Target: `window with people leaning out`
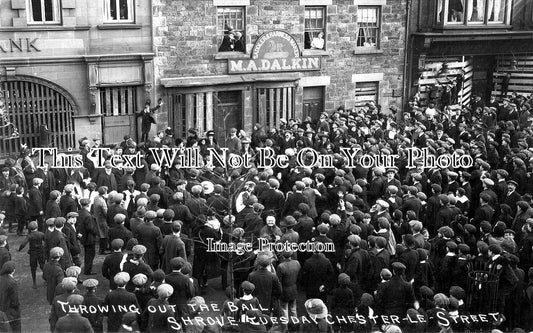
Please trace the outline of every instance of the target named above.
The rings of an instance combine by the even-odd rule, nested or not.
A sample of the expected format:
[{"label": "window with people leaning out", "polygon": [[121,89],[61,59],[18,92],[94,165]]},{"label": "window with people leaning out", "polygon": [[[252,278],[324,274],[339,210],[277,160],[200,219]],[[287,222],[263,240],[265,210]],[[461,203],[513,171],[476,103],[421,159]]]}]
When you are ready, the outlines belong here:
[{"label": "window with people leaning out", "polygon": [[134,21],[134,16],[133,11],[134,7],[133,0],[104,0],[104,20],[109,23],[130,23]]},{"label": "window with people leaning out", "polygon": [[325,7],[305,6],[305,19],[304,23],[305,27],[304,42],[304,48],[314,50],[325,50]]},{"label": "window with people leaning out", "polygon": [[217,7],[217,34],[219,38],[219,52],[239,52],[246,53],[246,46],[244,33],[245,29],[245,7]]},{"label": "window with people leaning out", "polygon": [[59,24],[61,20],[59,0],[30,0],[29,3],[28,23],[33,24]]},{"label": "window with people leaning out", "polygon": [[437,0],[437,23],[447,25],[480,25],[503,24],[510,24],[510,10],[512,6],[512,0]]}]

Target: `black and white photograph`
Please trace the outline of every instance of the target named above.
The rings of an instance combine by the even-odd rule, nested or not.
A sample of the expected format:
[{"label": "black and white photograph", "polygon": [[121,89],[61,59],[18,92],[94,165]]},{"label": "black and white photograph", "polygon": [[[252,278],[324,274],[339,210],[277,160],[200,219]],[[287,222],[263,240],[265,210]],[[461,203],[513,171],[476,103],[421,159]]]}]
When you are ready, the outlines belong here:
[{"label": "black and white photograph", "polygon": [[0,0],[0,333],[128,333],[533,333],[533,0]]}]

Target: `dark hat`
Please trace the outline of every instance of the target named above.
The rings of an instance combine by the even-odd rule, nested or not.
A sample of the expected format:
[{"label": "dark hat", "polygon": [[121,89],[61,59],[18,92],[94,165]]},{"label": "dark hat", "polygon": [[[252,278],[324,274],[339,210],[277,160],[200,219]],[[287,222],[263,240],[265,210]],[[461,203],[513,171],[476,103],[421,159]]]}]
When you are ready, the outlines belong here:
[{"label": "dark hat", "polygon": [[522,200],[517,202],[517,206],[523,210],[527,210],[531,206],[525,201]]},{"label": "dark hat", "polygon": [[436,184],[432,184],[431,187],[435,192],[440,192],[442,191],[442,187],[440,185]]},{"label": "dark hat", "polygon": [[516,181],[512,180],[508,180],[507,183],[507,184],[511,184],[515,186],[516,188],[518,185],[518,183]]},{"label": "dark hat", "polygon": [[491,244],[490,246],[489,244],[488,250],[495,254],[500,254],[502,251],[502,249],[500,245],[498,244]]},{"label": "dark hat", "polygon": [[450,296],[451,296],[459,300],[467,298],[466,297],[466,293],[464,289],[462,287],[458,286],[451,286],[450,289]]},{"label": "dark hat", "polygon": [[438,231],[440,233],[445,237],[448,238],[452,238],[454,236],[454,232],[453,231],[450,227],[446,226],[439,228]]},{"label": "dark hat", "polygon": [[319,233],[324,234],[328,232],[329,230],[329,225],[328,225],[324,223],[320,223],[322,224],[318,225],[317,229]]},{"label": "dark hat", "polygon": [[245,291],[249,292],[253,292],[255,289],[255,285],[252,283],[248,281],[245,281],[241,283],[241,288]]},{"label": "dark hat", "polygon": [[391,263],[393,264],[391,265],[394,271],[403,271],[407,268],[406,267],[403,263],[399,262],[393,262],[395,263]]},{"label": "dark hat", "polygon": [[457,244],[453,241],[448,241],[447,243],[446,241],[446,246],[450,251],[454,251],[457,250]]},{"label": "dark hat", "polygon": [[434,295],[434,293],[432,289],[427,286],[423,286],[421,287],[420,288],[420,295],[426,298],[432,298]]},{"label": "dark hat", "polygon": [[467,245],[463,243],[459,244],[458,247],[459,251],[465,254],[468,254],[470,251],[470,247]]}]

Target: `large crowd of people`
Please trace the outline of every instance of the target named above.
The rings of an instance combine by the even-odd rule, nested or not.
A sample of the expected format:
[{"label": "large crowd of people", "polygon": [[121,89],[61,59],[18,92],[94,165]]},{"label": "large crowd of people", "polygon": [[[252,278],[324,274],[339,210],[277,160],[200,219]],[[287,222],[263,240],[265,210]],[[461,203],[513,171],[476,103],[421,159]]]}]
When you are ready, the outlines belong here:
[{"label": "large crowd of people", "polygon": [[[99,140],[80,139],[78,151],[84,166],[73,168],[51,168],[50,160],[40,166],[27,148],[18,157],[7,159],[0,176],[0,223],[4,224],[0,237],[0,322],[19,332],[21,311],[9,245],[10,238],[25,236],[19,250],[29,247],[30,267],[34,288],[38,282],[36,269],[41,268],[50,309],[50,328],[52,332],[92,331],[191,332],[333,332],[397,332],[530,331],[533,327],[533,164],[532,99],[514,93],[500,101],[475,98],[469,106],[422,105],[415,97],[403,113],[393,106],[388,113],[372,102],[357,108],[322,113],[318,120],[279,119],[279,129],[256,124],[251,134],[232,128],[225,143],[216,143],[214,131],[202,133],[190,128],[187,138],[176,138],[170,128],[138,143],[128,136],[112,150],[102,168],[96,168],[91,157],[91,148],[100,146]],[[457,168],[425,168],[422,160],[415,161],[416,167],[409,169],[406,150],[411,147],[426,148],[432,155],[471,155],[474,165]],[[160,166],[149,148],[198,148],[205,162],[200,168],[185,168],[178,162]],[[228,300],[218,306],[221,322],[202,321],[201,312],[214,305],[202,297],[209,280],[219,276]],[[341,148],[354,148],[358,155],[399,155],[394,166],[349,167]],[[305,147],[333,156],[332,167],[308,167],[296,164],[296,153]],[[232,169],[209,160],[209,148],[227,147],[229,155],[248,156],[250,165]],[[288,156],[288,167],[256,168],[256,150],[265,146]],[[110,156],[131,155],[143,152],[142,168],[120,167]],[[260,248],[265,240],[270,244],[313,244],[313,252]],[[96,253],[105,256],[100,272],[107,282],[92,278]],[[212,252],[212,244],[226,244],[226,251]],[[96,295],[96,288],[110,289],[103,300]],[[79,276],[85,277],[82,288]]]}]

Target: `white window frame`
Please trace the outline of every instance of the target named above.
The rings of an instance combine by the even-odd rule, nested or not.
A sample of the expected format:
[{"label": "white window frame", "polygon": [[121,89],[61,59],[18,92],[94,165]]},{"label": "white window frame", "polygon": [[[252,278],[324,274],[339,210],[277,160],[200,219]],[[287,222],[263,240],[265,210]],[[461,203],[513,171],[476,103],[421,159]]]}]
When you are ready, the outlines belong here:
[{"label": "white window frame", "polygon": [[[504,0],[505,11],[502,20],[498,21],[489,21],[490,16],[488,12],[490,7],[488,5],[489,1],[494,1],[496,0],[483,0],[483,21],[468,21],[468,15],[472,15],[473,11],[471,9],[473,5],[473,0],[463,0],[463,16],[462,21],[456,22],[448,22],[449,10],[449,0],[436,0],[435,13],[435,21],[437,25],[445,27],[466,27],[464,26],[474,27],[489,28],[495,26],[507,26],[511,25],[511,15],[513,4],[513,0]],[[439,15],[442,11],[442,20],[440,21]],[[493,3],[493,9],[494,7],[494,2]]]},{"label": "white window frame", "polygon": [[[306,44],[305,41],[305,34],[308,33],[312,33],[313,31],[318,32],[323,32],[324,44],[323,48],[317,51],[323,51],[327,50],[327,16],[328,18],[327,10],[327,6],[321,5],[308,5],[310,6],[305,6],[304,13],[304,41],[303,45],[305,50],[314,50],[310,47],[305,49]],[[322,11],[322,15],[323,27],[320,29],[316,28],[312,29],[308,29],[305,25],[306,17],[308,9],[309,10],[320,10]],[[312,41],[314,37],[310,37],[310,41]]]},{"label": "white window frame", "polygon": [[[380,92],[384,78],[384,73],[363,73],[359,74],[353,74],[352,77],[352,81],[355,85],[355,89],[354,94],[357,89],[357,85],[363,83],[372,83],[377,85],[376,96],[376,104],[379,104],[381,98],[380,93]],[[355,103],[357,104],[361,104],[363,103],[357,102]],[[356,98],[355,94],[354,95]]]},{"label": "white window frame", "polygon": [[27,14],[28,24],[35,25],[56,25],[61,23],[61,8],[59,0],[50,0],[52,4],[53,10],[53,21],[46,21],[45,14],[45,0],[40,0],[41,6],[41,13],[42,21],[33,21],[33,11],[32,0],[27,0],[27,4],[28,12]]},{"label": "white window frame", "polygon": [[359,4],[358,7],[358,11],[364,9],[376,9],[377,11],[376,16],[378,21],[377,24],[377,34],[375,44],[374,46],[359,46],[357,45],[359,37],[360,23],[358,19],[357,24],[356,39],[355,46],[357,50],[381,50],[382,26],[382,19],[383,5],[377,5]]},{"label": "white window frame", "polygon": [[[127,0],[128,12],[128,19],[121,19],[118,15],[116,20],[112,18],[111,13],[110,0],[102,0],[104,1],[103,7],[104,9],[104,23],[112,24],[133,23],[135,22],[135,5],[134,0]],[[120,0],[111,0],[115,4],[116,8],[120,11]]]}]

